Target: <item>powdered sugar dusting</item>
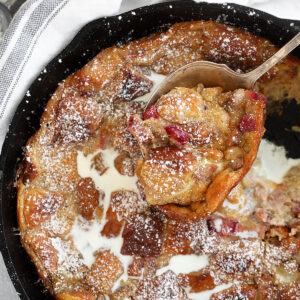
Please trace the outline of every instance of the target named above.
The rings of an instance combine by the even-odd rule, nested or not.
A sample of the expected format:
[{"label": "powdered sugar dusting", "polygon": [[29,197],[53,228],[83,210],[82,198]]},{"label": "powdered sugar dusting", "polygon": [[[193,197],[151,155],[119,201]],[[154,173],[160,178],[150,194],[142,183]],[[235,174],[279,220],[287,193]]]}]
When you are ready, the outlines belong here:
[{"label": "powdered sugar dusting", "polygon": [[193,226],[189,226],[189,228],[186,234],[187,238],[189,239],[191,243],[191,247],[197,252],[210,253],[215,252],[216,248],[219,244],[219,240],[217,235],[210,234],[207,225],[206,220],[201,220],[193,224]]},{"label": "powdered sugar dusting", "polygon": [[138,287],[136,299],[141,300],[145,299],[154,300],[158,299],[161,300],[168,300],[172,299],[181,300],[186,300],[188,299],[184,290],[180,285],[175,273],[171,271],[168,271],[160,275],[153,278],[147,278],[142,281]]},{"label": "powdered sugar dusting", "polygon": [[58,238],[52,238],[50,239],[54,248],[58,251],[58,256],[57,254],[59,268],[61,268],[69,271],[76,272],[82,265],[82,261],[79,255],[76,251],[71,248],[71,242],[69,241],[64,241],[61,239],[57,237]]},{"label": "powdered sugar dusting", "polygon": [[293,166],[300,165],[300,159],[295,159],[287,158],[286,151],[283,146],[277,146],[270,142],[266,140],[262,140],[259,149],[258,153],[258,157],[261,160],[266,178],[271,180],[277,183],[281,183],[284,176],[289,169]]}]

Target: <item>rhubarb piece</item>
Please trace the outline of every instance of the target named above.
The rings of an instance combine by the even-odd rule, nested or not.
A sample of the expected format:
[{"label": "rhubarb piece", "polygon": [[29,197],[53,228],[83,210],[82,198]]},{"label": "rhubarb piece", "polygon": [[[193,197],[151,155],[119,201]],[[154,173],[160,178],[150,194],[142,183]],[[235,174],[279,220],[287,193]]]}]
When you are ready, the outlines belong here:
[{"label": "rhubarb piece", "polygon": [[232,236],[236,235],[237,231],[238,231],[239,223],[238,221],[226,218],[219,217],[217,218],[211,218],[207,220],[208,230],[209,228],[210,233],[216,233],[222,236]]},{"label": "rhubarb piece", "polygon": [[153,140],[154,137],[152,133],[150,128],[145,124],[143,122],[138,115],[134,115],[130,117],[127,129],[130,132],[130,134],[131,132],[138,142],[140,146],[143,146],[149,143]]},{"label": "rhubarb piece", "polygon": [[250,99],[256,101],[261,101],[265,103],[265,104],[267,103],[267,99],[262,95],[253,91],[249,90],[251,91],[248,91]]},{"label": "rhubarb piece", "polygon": [[157,119],[159,116],[157,111],[157,107],[155,104],[151,106],[143,113],[143,119],[145,120],[151,118]]},{"label": "rhubarb piece", "polygon": [[169,136],[170,137],[174,139],[182,145],[186,144],[189,140],[189,135],[186,131],[182,130],[179,128],[173,125],[169,125],[165,127],[164,128]]},{"label": "rhubarb piece", "polygon": [[210,234],[216,234],[220,236],[239,236],[243,238],[252,238],[263,237],[267,228],[266,226],[257,223],[253,224],[250,223],[246,226],[242,224],[238,221],[233,219],[219,216],[215,216],[207,219],[207,224]]},{"label": "rhubarb piece", "polygon": [[256,127],[256,123],[254,118],[253,117],[249,115],[245,115],[242,119],[241,123],[240,124],[240,130],[243,132],[250,132],[255,131]]}]

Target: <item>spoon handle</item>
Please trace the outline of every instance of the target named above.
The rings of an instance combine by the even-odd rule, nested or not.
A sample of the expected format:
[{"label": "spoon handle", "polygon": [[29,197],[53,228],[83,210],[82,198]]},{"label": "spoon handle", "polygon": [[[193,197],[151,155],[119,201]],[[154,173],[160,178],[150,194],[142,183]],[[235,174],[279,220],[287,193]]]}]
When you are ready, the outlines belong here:
[{"label": "spoon handle", "polygon": [[258,67],[252,71],[247,74],[247,76],[252,88],[257,80],[274,66],[285,57],[300,44],[300,31],[297,35],[286,44],[278,51],[271,57]]}]

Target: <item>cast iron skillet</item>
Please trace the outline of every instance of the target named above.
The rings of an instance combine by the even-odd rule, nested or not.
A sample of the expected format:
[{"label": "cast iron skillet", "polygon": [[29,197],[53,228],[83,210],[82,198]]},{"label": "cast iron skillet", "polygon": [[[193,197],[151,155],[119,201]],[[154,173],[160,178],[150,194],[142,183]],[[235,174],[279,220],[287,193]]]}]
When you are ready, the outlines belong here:
[{"label": "cast iron skillet", "polygon": [[[278,46],[282,45],[300,31],[300,21],[286,20],[280,19],[268,14],[242,6],[231,4],[222,5],[218,4],[196,3],[192,1],[180,1],[163,3],[140,8],[122,15],[98,19],[86,25],[63,51],[46,66],[47,73],[42,73],[33,83],[30,88],[30,99],[26,95],[17,109],[4,143],[0,163],[1,176],[0,195],[1,199],[0,220],[0,241],[2,254],[12,281],[21,299],[27,300],[46,299],[54,299],[46,291],[39,279],[35,267],[22,247],[19,238],[16,211],[16,189],[14,185],[17,168],[23,154],[23,148],[26,142],[39,127],[39,121],[45,105],[59,82],[84,65],[101,50],[117,43],[122,43],[145,36],[158,31],[167,29],[170,25],[177,22],[203,19],[207,20],[211,19],[245,29],[255,34],[269,39]],[[299,146],[300,136],[290,135],[287,142],[285,134],[278,135],[279,127],[290,126],[289,124],[281,124],[277,116],[269,116],[267,123],[267,137],[274,138],[274,132],[278,138],[277,142],[292,145],[289,150],[290,154],[295,157],[300,154],[296,150]],[[288,123],[291,115],[295,122],[300,114],[299,107],[294,103],[287,105],[287,117],[283,120]],[[300,49],[293,53],[300,58]],[[277,126],[272,132],[275,123]]]}]

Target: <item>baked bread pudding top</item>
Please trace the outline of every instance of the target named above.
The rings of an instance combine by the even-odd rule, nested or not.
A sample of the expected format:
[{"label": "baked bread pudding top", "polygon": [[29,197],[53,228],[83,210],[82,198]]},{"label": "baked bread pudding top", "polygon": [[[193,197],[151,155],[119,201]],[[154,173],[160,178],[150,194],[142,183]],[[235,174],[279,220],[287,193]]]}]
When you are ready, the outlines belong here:
[{"label": "baked bread pudding top", "polygon": [[[258,94],[243,89],[226,93],[218,88],[205,88],[200,85],[192,89],[177,88],[161,98],[156,105],[144,111],[149,92],[165,75],[190,62],[203,59],[224,63],[241,72],[251,70],[271,56],[277,49],[268,41],[239,29],[212,22],[197,21],[176,24],[168,30],[124,45],[114,46],[102,51],[85,66],[61,82],[45,108],[38,131],[29,140],[25,148],[25,156],[19,172],[18,185],[18,220],[21,242],[35,265],[39,275],[48,291],[57,299],[64,300],[135,299],[164,300],[177,299],[297,299],[299,290],[299,185],[300,173],[299,160],[287,160],[282,149],[262,140],[257,159],[251,168],[263,131],[265,102]],[[291,57],[284,60],[257,83],[256,90],[268,98],[267,112],[283,98],[299,100],[300,62]]]},{"label": "baked bread pudding top", "polygon": [[143,122],[138,115],[131,116],[128,129],[136,138],[145,156],[137,161],[136,170],[139,180],[144,188],[147,202],[153,205],[178,204],[181,206],[169,205],[160,208],[172,216],[180,218],[202,218],[216,211],[233,187],[240,181],[250,168],[255,159],[260,141],[264,132],[265,107],[266,99],[257,93],[240,89],[230,92],[223,92],[221,87],[205,88],[200,84],[193,89],[179,87],[162,96],[155,104],[147,109],[143,115]]}]

